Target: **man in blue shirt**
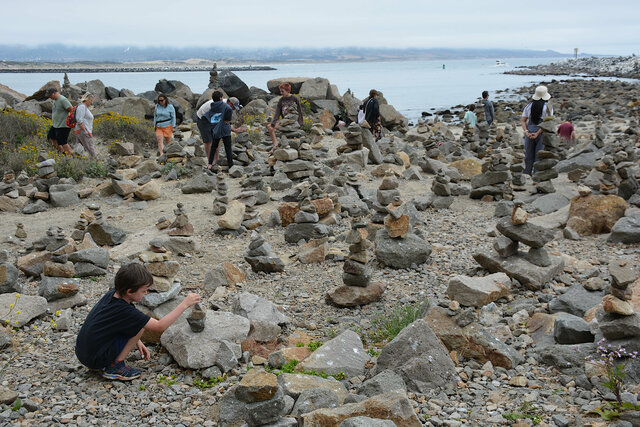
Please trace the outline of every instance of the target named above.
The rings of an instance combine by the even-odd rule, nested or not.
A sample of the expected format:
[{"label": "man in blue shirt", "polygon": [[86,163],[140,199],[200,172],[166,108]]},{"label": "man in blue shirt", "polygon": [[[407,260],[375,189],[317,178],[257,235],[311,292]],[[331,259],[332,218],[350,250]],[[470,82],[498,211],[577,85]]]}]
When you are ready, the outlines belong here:
[{"label": "man in blue shirt", "polygon": [[489,126],[494,121],[495,117],[494,107],[491,101],[488,100],[489,96],[489,92],[487,91],[483,91],[482,94],[482,101],[481,101],[484,107],[485,117],[488,124]]},{"label": "man in blue shirt", "polygon": [[203,115],[211,122],[213,138],[212,145],[209,154],[208,165],[208,169],[218,166],[214,160],[216,152],[221,138],[224,144],[227,163],[229,168],[233,167],[233,162],[231,144],[231,127],[230,122],[232,118],[232,108],[226,103],[222,101],[223,95],[220,91],[215,91],[212,95],[212,102],[210,110]]}]

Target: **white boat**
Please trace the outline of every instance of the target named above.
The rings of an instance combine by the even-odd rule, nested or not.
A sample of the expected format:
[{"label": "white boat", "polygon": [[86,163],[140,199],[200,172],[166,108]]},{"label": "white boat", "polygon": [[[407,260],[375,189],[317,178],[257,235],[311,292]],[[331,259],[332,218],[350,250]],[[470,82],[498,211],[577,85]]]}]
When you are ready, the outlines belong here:
[{"label": "white boat", "polygon": [[496,62],[495,66],[505,66],[507,65],[506,62],[505,62],[501,60],[496,60]]}]

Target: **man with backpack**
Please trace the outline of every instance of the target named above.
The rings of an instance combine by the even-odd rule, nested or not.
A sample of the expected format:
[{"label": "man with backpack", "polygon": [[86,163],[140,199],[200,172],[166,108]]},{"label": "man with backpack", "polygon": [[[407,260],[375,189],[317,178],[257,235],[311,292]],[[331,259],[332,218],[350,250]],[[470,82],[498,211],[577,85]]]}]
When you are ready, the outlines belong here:
[{"label": "man with backpack", "polygon": [[59,151],[71,156],[71,150],[67,141],[71,129],[66,122],[68,114],[74,108],[67,98],[60,94],[57,88],[51,87],[46,90],[46,96],[53,100],[52,121],[52,125],[48,133],[47,138],[55,147]]}]

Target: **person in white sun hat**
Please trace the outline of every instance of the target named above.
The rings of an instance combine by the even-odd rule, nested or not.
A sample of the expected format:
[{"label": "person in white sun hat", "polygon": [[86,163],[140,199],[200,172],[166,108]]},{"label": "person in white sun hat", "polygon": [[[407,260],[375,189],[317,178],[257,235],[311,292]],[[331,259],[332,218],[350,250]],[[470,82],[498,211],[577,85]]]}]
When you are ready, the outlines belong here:
[{"label": "person in white sun hat", "polygon": [[537,86],[531,101],[525,107],[521,117],[521,125],[525,133],[524,145],[525,157],[525,166],[524,173],[530,175],[534,172],[533,164],[537,161],[537,153],[544,148],[542,141],[542,130],[538,125],[547,117],[553,115],[553,109],[548,101],[551,97],[546,86]]}]

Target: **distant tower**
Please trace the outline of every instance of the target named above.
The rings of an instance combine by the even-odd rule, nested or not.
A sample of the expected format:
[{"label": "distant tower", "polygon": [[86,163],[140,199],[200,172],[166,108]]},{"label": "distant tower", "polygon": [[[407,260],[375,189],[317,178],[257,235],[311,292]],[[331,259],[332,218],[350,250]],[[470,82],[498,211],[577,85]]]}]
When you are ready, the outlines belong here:
[{"label": "distant tower", "polygon": [[210,72],[210,76],[209,83],[208,87],[214,89],[218,87],[218,80],[217,63],[214,63],[212,70]]},{"label": "distant tower", "polygon": [[575,59],[579,58],[578,57],[578,48],[574,48],[574,51]]}]

